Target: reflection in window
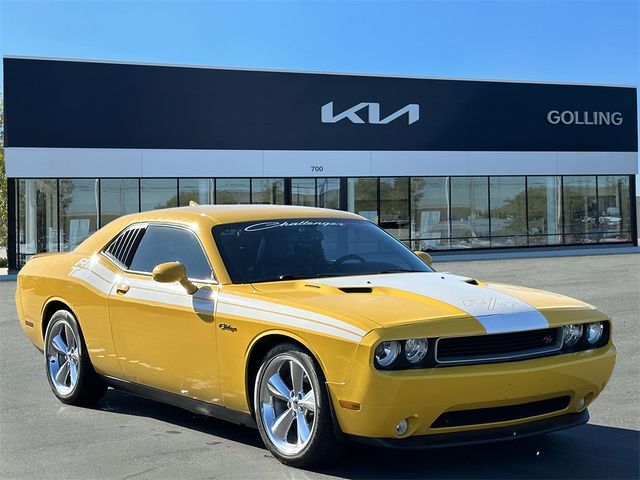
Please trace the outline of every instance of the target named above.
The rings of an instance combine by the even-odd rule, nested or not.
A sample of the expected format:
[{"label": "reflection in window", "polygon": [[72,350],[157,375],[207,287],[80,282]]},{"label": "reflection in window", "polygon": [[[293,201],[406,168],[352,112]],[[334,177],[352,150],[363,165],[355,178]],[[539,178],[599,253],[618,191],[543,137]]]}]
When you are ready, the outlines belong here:
[{"label": "reflection in window", "polygon": [[250,204],[250,180],[247,178],[240,178],[238,179],[217,179],[215,187],[216,189],[216,195],[215,199],[217,204]]},{"label": "reflection in window", "polygon": [[316,205],[316,179],[312,178],[294,178],[291,182],[291,191],[292,205],[315,207]]},{"label": "reflection in window", "polygon": [[596,176],[565,176],[563,179],[563,198],[565,243],[593,243],[597,241],[597,236],[593,234],[597,231],[597,217]]},{"label": "reflection in window", "polygon": [[18,226],[17,235],[18,265],[22,266],[31,254],[43,252],[58,251],[58,220],[57,183],[56,179],[27,179],[18,181]]},{"label": "reflection in window", "polygon": [[284,204],[284,178],[278,178],[274,179],[268,178],[262,179],[252,179],[251,184],[251,203],[256,204],[263,204],[280,205]]},{"label": "reflection in window", "polygon": [[100,225],[103,226],[121,216],[139,211],[139,202],[138,179],[102,179],[100,182],[100,204],[101,208]]},{"label": "reflection in window", "polygon": [[195,234],[186,229],[164,226],[149,226],[144,234],[134,255],[129,268],[133,271],[146,272],[152,272],[155,266],[161,263],[178,261],[185,267],[188,277],[193,279],[208,280],[212,279],[211,269],[205,254]]},{"label": "reflection in window", "polygon": [[72,250],[91,234],[97,230],[98,216],[98,179],[60,179],[59,184],[60,240],[60,251]]},{"label": "reflection in window", "polygon": [[412,247],[416,250],[422,250],[445,249],[449,248],[449,177],[413,177],[411,183],[412,238],[421,239]]},{"label": "reflection in window", "polygon": [[527,191],[529,238],[529,245],[552,245],[562,243],[562,217],[561,204],[562,194],[560,177],[554,176],[531,176],[527,178]]},{"label": "reflection in window", "polygon": [[451,177],[451,237],[455,240],[451,240],[451,248],[482,248],[490,246],[489,237],[490,229],[489,224],[488,177]]},{"label": "reflection in window", "polygon": [[624,241],[631,241],[631,222],[630,211],[629,176],[598,176],[598,223],[600,235],[599,242],[604,243],[614,243]]},{"label": "reflection in window", "polygon": [[378,197],[377,178],[349,178],[347,186],[347,195],[348,211],[353,212],[364,217],[373,222],[378,223],[378,212],[377,203]]},{"label": "reflection in window", "polygon": [[408,194],[409,182],[408,178],[380,178],[380,226],[399,239],[409,239],[410,216],[409,211]]},{"label": "reflection in window", "polygon": [[183,178],[178,180],[179,198],[178,196],[179,206],[188,206],[190,201],[193,201],[201,205],[207,205],[214,204],[214,180],[207,178]]},{"label": "reflection in window", "polygon": [[516,246],[527,245],[527,240],[525,236],[519,237],[515,235],[526,235],[527,231],[526,220],[526,208],[525,177],[490,177],[490,207],[492,246]]},{"label": "reflection in window", "polygon": [[338,209],[340,208],[340,178],[317,178],[317,206],[321,208]]},{"label": "reflection in window", "polygon": [[177,206],[177,178],[168,179],[141,179],[140,186],[141,211],[175,207]]}]

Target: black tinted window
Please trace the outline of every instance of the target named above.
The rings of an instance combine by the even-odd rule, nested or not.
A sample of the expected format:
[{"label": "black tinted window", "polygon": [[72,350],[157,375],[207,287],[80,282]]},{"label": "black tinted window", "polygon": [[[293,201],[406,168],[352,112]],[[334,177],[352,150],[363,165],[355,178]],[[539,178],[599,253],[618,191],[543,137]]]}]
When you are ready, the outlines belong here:
[{"label": "black tinted window", "polygon": [[234,283],[247,283],[315,277],[391,273],[406,271],[433,271],[404,246],[373,223],[362,220],[309,218],[227,224],[214,227],[213,234],[230,277]]},{"label": "black tinted window", "polygon": [[206,257],[199,242],[193,233],[185,229],[165,226],[155,226],[151,225],[147,229],[131,262],[130,269],[134,271],[151,272],[156,265],[167,262],[178,261],[184,265],[189,277],[195,279],[208,280],[212,279],[212,272]]}]

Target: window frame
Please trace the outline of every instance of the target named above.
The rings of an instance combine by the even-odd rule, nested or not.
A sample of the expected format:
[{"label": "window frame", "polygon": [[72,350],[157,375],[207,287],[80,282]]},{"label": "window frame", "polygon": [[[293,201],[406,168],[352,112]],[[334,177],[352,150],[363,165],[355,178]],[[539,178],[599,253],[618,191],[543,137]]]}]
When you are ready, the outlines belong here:
[{"label": "window frame", "polygon": [[[147,221],[141,221],[130,224],[116,235],[101,249],[100,253],[112,263],[120,270],[126,273],[139,275],[143,276],[152,277],[152,272],[147,272],[130,269],[105,251],[114,241],[127,231],[133,228],[142,228],[146,231],[150,226],[166,227],[182,229],[192,234],[197,241],[201,249],[213,276],[210,280],[206,280],[189,277],[187,278],[192,282],[210,285],[218,285],[219,283],[215,272],[212,266],[211,261],[201,240],[196,231],[189,227],[184,225],[169,222]],[[136,251],[139,247],[138,244]]]}]

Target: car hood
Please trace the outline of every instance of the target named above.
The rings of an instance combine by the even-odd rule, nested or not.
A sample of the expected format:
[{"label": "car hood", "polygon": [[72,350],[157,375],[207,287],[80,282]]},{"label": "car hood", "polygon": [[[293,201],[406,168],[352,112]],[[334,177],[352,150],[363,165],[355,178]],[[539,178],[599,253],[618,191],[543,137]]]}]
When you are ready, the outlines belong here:
[{"label": "car hood", "polygon": [[254,284],[257,294],[269,301],[291,304],[330,316],[348,317],[360,328],[389,327],[434,322],[457,326],[452,333],[500,333],[554,327],[565,323],[601,320],[606,317],[591,305],[565,296],[534,289],[479,281],[466,277],[440,272],[412,272],[396,274],[364,275]]}]

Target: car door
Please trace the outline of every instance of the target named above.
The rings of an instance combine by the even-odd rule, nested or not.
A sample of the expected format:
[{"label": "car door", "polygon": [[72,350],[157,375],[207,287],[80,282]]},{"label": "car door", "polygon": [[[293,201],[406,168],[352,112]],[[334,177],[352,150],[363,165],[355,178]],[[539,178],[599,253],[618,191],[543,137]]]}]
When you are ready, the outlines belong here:
[{"label": "car door", "polygon": [[[149,224],[116,285],[109,296],[109,306],[113,339],[121,368],[127,381],[218,404],[220,397],[220,390],[215,337],[214,308],[218,290],[209,261],[195,232],[183,226],[164,224]],[[160,283],[153,280],[151,273],[156,264],[178,260],[184,265],[189,278],[199,288],[192,296],[178,283]]]}]

